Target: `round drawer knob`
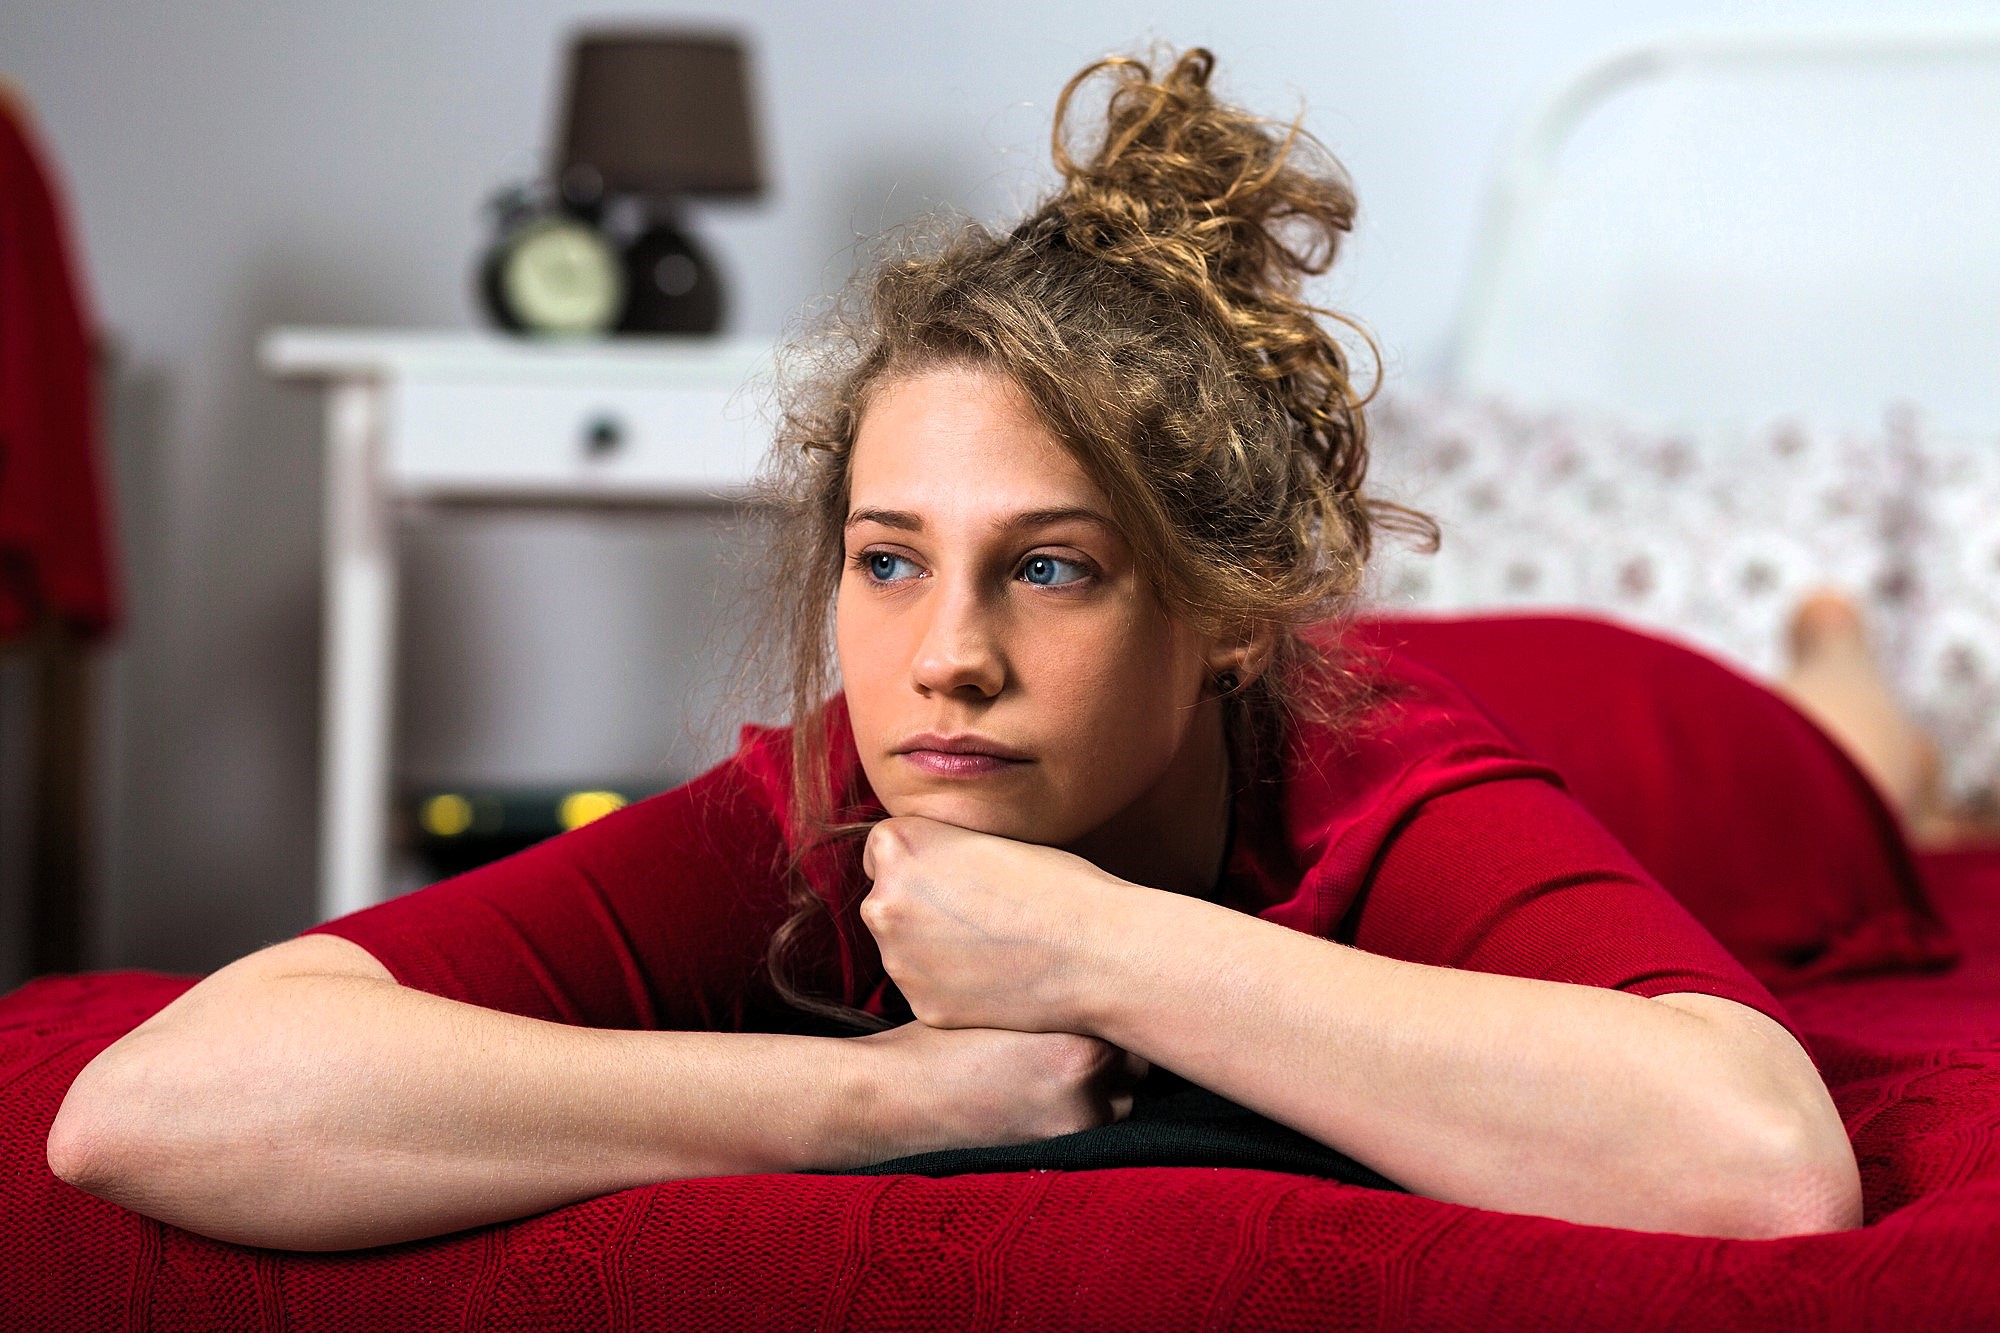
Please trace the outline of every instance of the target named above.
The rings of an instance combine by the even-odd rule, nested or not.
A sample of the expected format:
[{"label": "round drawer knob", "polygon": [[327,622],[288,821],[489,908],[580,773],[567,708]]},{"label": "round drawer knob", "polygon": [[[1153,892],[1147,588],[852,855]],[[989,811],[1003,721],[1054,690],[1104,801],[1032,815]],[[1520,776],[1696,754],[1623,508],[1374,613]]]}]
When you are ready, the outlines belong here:
[{"label": "round drawer knob", "polygon": [[602,414],[592,418],[586,423],[583,434],[584,451],[593,458],[604,458],[618,452],[625,442],[627,433],[624,423],[614,415]]}]

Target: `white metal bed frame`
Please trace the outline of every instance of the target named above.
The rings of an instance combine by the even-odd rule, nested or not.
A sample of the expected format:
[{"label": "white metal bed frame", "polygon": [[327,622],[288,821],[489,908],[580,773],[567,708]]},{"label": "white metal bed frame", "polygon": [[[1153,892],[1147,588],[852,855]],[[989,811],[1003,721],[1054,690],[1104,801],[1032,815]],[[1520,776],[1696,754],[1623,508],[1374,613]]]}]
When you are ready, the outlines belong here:
[{"label": "white metal bed frame", "polygon": [[1461,384],[1489,384],[1498,351],[1501,300],[1505,276],[1521,262],[1547,210],[1559,154],[1578,127],[1615,93],[1680,73],[1741,67],[1884,66],[1926,62],[1943,65],[2000,61],[2000,26],[1986,25],[1883,26],[1696,32],[1649,40],[1612,51],[1586,65],[1548,93],[1525,117],[1501,158],[1448,361],[1450,377]]}]

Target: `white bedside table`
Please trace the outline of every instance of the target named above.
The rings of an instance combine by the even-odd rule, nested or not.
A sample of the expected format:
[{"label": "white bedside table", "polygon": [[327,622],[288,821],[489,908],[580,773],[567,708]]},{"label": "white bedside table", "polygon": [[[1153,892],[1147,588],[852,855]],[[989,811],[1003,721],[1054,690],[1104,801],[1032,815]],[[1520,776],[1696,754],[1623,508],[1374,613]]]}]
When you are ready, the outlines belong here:
[{"label": "white bedside table", "polygon": [[401,501],[712,506],[741,499],[769,440],[760,389],[771,371],[773,345],[762,341],[661,338],[590,342],[534,342],[483,334],[277,329],[261,340],[260,361],[273,375],[321,385],[326,399],[326,452],[321,835],[318,911],[322,921],[373,904],[385,897],[396,582],[395,506]]}]

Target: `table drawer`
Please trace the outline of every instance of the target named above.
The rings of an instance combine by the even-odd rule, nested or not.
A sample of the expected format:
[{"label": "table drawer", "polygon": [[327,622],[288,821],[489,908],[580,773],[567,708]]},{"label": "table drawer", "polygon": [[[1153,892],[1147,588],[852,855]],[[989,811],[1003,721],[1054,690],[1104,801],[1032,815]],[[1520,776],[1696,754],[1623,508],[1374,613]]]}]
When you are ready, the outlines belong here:
[{"label": "table drawer", "polygon": [[742,493],[769,442],[770,426],[759,409],[759,396],[736,385],[618,386],[590,387],[567,384],[404,380],[388,392],[385,436],[387,476],[400,493],[437,496],[533,496],[671,498],[726,497]]}]

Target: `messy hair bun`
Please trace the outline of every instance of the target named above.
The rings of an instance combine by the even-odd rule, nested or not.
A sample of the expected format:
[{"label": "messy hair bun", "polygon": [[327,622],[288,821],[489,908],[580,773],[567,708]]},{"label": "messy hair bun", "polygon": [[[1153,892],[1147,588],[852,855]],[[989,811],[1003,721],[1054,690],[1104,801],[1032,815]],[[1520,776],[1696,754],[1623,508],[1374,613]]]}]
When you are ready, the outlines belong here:
[{"label": "messy hair bun", "polygon": [[[1074,75],[1057,100],[1051,153],[1064,185],[1022,227],[1056,227],[1069,247],[1154,287],[1197,300],[1209,317],[1231,330],[1242,356],[1282,401],[1296,428],[1294,446],[1314,455],[1350,493],[1357,491],[1365,458],[1360,400],[1352,390],[1343,349],[1317,319],[1325,314],[1367,339],[1357,324],[1302,300],[1302,279],[1328,271],[1355,219],[1356,197],[1341,167],[1295,120],[1279,133],[1271,123],[1217,99],[1209,88],[1215,57],[1196,47],[1181,55],[1157,82],[1146,64],[1126,56],[1102,59]],[[1071,103],[1085,86],[1104,73],[1117,78],[1093,145],[1079,159],[1067,141]],[[1366,523],[1357,533],[1366,550]]]},{"label": "messy hair bun", "polygon": [[[764,490],[779,519],[770,585],[790,654],[794,870],[817,843],[855,830],[836,821],[842,797],[829,777],[830,617],[841,571],[851,449],[871,395],[890,380],[943,365],[972,364],[1005,374],[1102,491],[1146,574],[1170,611],[1205,634],[1271,632],[1278,648],[1264,671],[1223,699],[1239,782],[1264,772],[1286,726],[1337,722],[1353,695],[1325,636],[1305,631],[1343,616],[1356,594],[1377,524],[1424,530],[1422,517],[1365,499],[1365,398],[1352,383],[1346,353],[1325,322],[1359,326],[1304,299],[1304,279],[1328,270],[1355,217],[1355,196],[1340,166],[1298,123],[1276,124],[1217,99],[1209,87],[1215,59],[1197,47],[1154,67],[1129,56],[1097,61],[1070,79],[1057,102],[1051,141],[1061,185],[1007,232],[966,223],[940,240],[892,254],[861,279],[822,337],[794,349],[805,370],[791,393]],[[824,904],[795,874],[795,911],[771,942],[771,971],[782,996],[797,1007],[867,1022],[857,1010],[803,996],[788,978],[786,955]],[[1072,124],[1081,93],[1106,88],[1102,114],[1088,130]]]}]

